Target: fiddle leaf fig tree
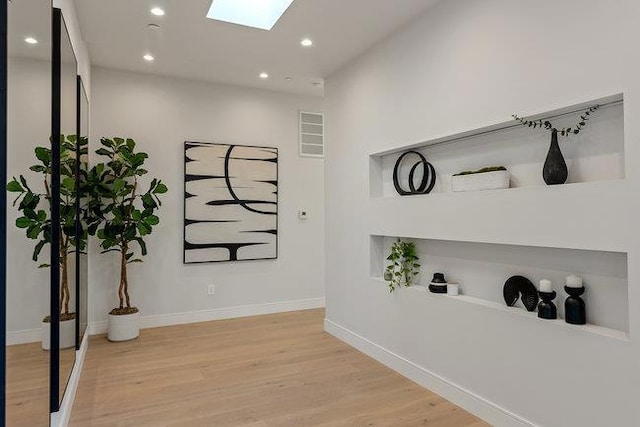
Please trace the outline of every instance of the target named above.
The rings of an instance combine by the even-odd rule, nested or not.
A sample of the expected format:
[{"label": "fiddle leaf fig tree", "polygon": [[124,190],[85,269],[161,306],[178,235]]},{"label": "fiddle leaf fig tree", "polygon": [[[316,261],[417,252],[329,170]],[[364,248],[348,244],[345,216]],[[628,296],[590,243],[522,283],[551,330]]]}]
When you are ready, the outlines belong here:
[{"label": "fiddle leaf fig tree", "polygon": [[[60,261],[60,319],[64,321],[74,319],[76,314],[70,311],[70,292],[68,274],[68,266],[69,256],[76,251],[86,251],[87,235],[86,229],[81,231],[80,239],[76,240],[76,209],[77,185],[75,172],[77,165],[77,149],[86,158],[88,143],[86,138],[78,138],[74,135],[61,135],[60,154],[60,225],[60,240],[58,249]],[[39,162],[28,168],[41,176],[40,185],[30,184],[23,174],[7,183],[7,191],[18,194],[12,204],[23,215],[17,218],[15,223],[18,228],[24,229],[27,237],[37,241],[32,256],[33,261],[37,262],[44,247],[51,244],[51,205],[52,197],[50,184],[52,171],[52,154],[50,148],[42,147],[35,147],[34,154]],[[39,265],[39,268],[50,267],[47,263]],[[50,321],[49,315],[43,321]],[[84,207],[80,206],[82,216]]]},{"label": "fiddle leaf fig tree", "polygon": [[[102,138],[101,143],[102,147],[96,151],[98,155],[107,159],[106,163],[99,163],[91,169],[88,179],[91,191],[89,232],[96,231],[102,253],[115,252],[120,253],[120,278],[118,291],[119,307],[112,310],[111,315],[123,315],[137,313],[138,309],[131,305],[127,269],[129,264],[142,262],[142,257],[147,255],[147,248],[144,237],[152,233],[154,226],[158,225],[160,220],[156,213],[161,204],[159,195],[167,193],[167,186],[156,178],[152,179],[149,185],[143,188],[139,180],[149,172],[143,167],[148,157],[148,153],[136,152],[136,142],[130,138]],[[140,256],[136,255],[139,250]]]},{"label": "fiddle leaf fig tree", "polygon": [[399,239],[391,246],[391,251],[387,258],[390,263],[386,268],[384,274],[384,278],[388,283],[390,292],[403,285],[407,287],[411,286],[412,282],[419,273],[420,265],[415,245],[413,242],[405,242]]}]

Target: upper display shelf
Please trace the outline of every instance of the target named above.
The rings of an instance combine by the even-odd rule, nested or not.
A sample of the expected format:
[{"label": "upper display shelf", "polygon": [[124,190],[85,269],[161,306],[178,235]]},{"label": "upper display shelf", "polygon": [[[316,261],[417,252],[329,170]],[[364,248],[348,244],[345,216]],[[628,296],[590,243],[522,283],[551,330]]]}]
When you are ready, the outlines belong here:
[{"label": "upper display shelf", "polygon": [[[370,153],[370,156],[381,157],[409,150],[413,150],[429,146],[436,146],[444,144],[455,143],[467,139],[518,127],[522,126],[510,117],[505,120],[482,127],[453,134],[445,135],[427,140],[390,148],[383,149]],[[591,106],[596,105],[603,107],[623,104],[624,98],[622,92],[617,94],[603,97],[543,112],[533,113],[522,117],[531,120],[553,120],[567,116],[581,113]]]},{"label": "upper display shelf", "polygon": [[[525,126],[512,118],[480,128],[375,152],[369,156],[370,172],[370,197],[397,197],[410,194],[441,193],[497,188],[513,188],[616,180],[625,179],[624,101],[622,93],[544,112],[524,116]],[[482,170],[488,167],[498,167],[507,171],[461,177],[453,177],[461,172]],[[565,138],[560,131],[554,140],[552,129],[568,129],[572,132]],[[409,150],[415,152],[405,155]]]}]

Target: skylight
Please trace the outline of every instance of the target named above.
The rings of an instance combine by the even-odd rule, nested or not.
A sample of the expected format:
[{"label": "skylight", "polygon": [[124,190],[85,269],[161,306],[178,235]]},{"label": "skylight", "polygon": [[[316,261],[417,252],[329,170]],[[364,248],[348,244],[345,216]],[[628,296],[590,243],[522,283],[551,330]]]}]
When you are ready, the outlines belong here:
[{"label": "skylight", "polygon": [[206,18],[267,30],[271,30],[280,18],[287,10],[294,0],[213,0]]}]

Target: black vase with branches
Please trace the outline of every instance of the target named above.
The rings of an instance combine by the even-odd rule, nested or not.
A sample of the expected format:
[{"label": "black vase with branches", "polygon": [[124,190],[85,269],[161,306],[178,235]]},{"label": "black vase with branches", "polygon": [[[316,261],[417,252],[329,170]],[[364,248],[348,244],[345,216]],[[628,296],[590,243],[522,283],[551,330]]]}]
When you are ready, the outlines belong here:
[{"label": "black vase with branches", "polygon": [[541,128],[551,132],[551,143],[543,168],[543,179],[547,185],[555,185],[564,184],[568,178],[568,168],[558,142],[558,135],[565,137],[579,134],[586,125],[591,116],[599,107],[599,105],[594,105],[587,110],[582,114],[578,123],[571,127],[558,129],[548,120],[527,120],[516,115],[513,115],[514,119],[523,125],[533,129]]}]

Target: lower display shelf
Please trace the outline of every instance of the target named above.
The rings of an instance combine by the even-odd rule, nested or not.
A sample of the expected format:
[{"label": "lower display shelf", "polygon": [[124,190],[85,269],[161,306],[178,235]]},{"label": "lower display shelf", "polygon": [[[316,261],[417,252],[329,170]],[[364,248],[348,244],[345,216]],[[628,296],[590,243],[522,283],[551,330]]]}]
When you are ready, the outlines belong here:
[{"label": "lower display shelf", "polygon": [[[629,337],[626,332],[610,328],[590,324],[584,325],[573,325],[565,322],[564,319],[548,320],[542,320],[537,317],[537,312],[529,312],[521,308],[515,307],[511,307],[492,301],[490,301],[475,297],[466,295],[451,296],[444,294],[434,294],[428,291],[427,287],[420,285],[414,285],[404,289],[409,292],[419,292],[424,294],[428,298],[440,299],[444,298],[451,301],[457,301],[461,303],[470,304],[486,307],[490,309],[501,311],[531,319],[538,322],[559,327],[563,327],[594,334],[622,341],[629,341]],[[372,279],[378,282],[387,284],[382,277],[373,277]]]}]

